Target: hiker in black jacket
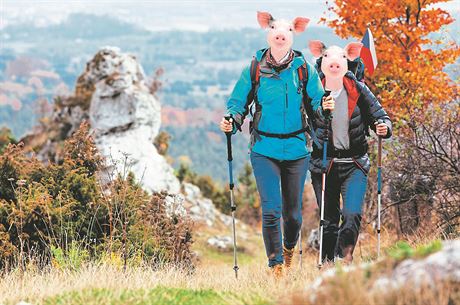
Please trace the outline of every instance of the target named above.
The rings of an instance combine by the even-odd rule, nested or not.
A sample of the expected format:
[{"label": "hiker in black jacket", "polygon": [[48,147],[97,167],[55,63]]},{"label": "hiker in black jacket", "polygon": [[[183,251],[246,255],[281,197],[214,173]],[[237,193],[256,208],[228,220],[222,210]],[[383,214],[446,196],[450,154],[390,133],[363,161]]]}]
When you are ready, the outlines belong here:
[{"label": "hiker in black jacket", "polygon": [[[377,99],[363,82],[357,80],[354,74],[348,70],[348,62],[356,59],[359,55],[362,44],[356,42],[348,44],[344,49],[334,46],[326,49],[323,43],[319,41],[311,41],[309,45],[312,55],[322,58],[318,68],[323,76],[322,81],[325,90],[329,91],[335,102],[331,121],[322,116],[317,116],[314,123],[318,144],[314,145],[310,165],[313,185],[319,206],[321,207],[323,146],[325,134],[329,133],[327,155],[324,212],[324,227],[322,261],[342,260],[346,263],[351,263],[353,258],[353,251],[357,241],[360,227],[361,218],[367,183],[367,176],[370,166],[368,154],[368,144],[366,139],[369,127],[375,131],[379,137],[390,138],[392,131],[392,124],[389,117]],[[340,210],[340,196],[342,197],[343,206]],[[339,228],[340,216],[342,221]]]}]

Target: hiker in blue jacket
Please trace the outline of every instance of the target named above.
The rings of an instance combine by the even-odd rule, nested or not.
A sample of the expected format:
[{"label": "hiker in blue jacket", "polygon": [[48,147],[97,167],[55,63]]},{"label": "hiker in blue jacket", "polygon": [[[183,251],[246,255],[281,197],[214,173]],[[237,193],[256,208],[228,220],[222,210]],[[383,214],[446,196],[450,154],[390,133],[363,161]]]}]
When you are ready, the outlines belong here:
[{"label": "hiker in blue jacket", "polygon": [[[220,126],[222,131],[236,133],[241,127],[253,101],[255,105],[255,111],[251,125],[251,149],[250,158],[261,200],[263,221],[263,236],[269,266],[277,277],[282,274],[282,266],[290,267],[302,222],[302,195],[309,163],[309,153],[307,149],[306,136],[307,123],[305,115],[305,101],[309,103],[308,107],[318,115],[322,115],[320,104],[324,91],[317,73],[313,66],[307,63],[301,53],[291,49],[293,32],[303,32],[309,20],[298,16],[292,23],[282,20],[274,20],[270,14],[258,12],[258,21],[262,28],[269,28],[267,40],[270,48],[258,51],[251,65],[245,68],[236,84],[227,104],[227,114],[231,116],[231,120],[222,119]],[[324,107],[333,107],[333,100],[330,96],[323,104]],[[283,219],[283,237],[280,222],[281,215]],[[303,98],[308,95],[308,99]]]}]

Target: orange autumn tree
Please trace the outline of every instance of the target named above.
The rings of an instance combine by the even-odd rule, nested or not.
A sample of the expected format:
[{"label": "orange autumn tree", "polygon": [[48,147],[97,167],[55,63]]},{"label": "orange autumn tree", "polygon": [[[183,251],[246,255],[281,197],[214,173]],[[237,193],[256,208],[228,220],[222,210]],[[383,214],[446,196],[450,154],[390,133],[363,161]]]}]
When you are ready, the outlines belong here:
[{"label": "orange autumn tree", "polygon": [[322,22],[334,28],[336,33],[343,38],[354,37],[361,40],[368,26],[373,33],[378,61],[378,66],[374,73],[367,82],[395,119],[408,119],[415,116],[422,118],[428,105],[437,105],[457,101],[454,107],[458,107],[459,92],[455,83],[443,69],[448,65],[454,63],[460,54],[460,47],[453,41],[449,41],[440,35],[433,34],[441,31],[445,32],[445,26],[451,24],[454,20],[448,12],[435,6],[435,4],[449,1],[437,0],[432,1],[426,0],[336,0],[334,5],[329,5],[328,10],[336,14],[336,18],[330,19],[322,18]]}]

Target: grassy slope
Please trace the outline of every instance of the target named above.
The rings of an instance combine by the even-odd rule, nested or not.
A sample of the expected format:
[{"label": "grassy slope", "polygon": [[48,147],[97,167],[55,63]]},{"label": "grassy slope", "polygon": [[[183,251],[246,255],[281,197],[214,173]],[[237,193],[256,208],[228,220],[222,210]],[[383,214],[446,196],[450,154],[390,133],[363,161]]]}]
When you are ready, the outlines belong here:
[{"label": "grassy slope", "polygon": [[[294,268],[290,274],[278,282],[272,278],[268,272],[260,233],[247,229],[239,229],[238,243],[245,250],[238,253],[240,269],[238,282],[235,280],[232,268],[233,253],[212,250],[205,246],[208,238],[214,235],[226,235],[231,232],[222,223],[213,228],[198,227],[195,234],[196,242],[194,246],[199,255],[199,262],[196,269],[192,274],[172,268],[165,268],[161,270],[153,270],[147,267],[129,267],[125,273],[121,267],[113,264],[99,264],[91,263],[77,271],[51,269],[43,271],[36,270],[32,267],[22,276],[17,272],[7,274],[0,279],[0,304],[14,304],[20,300],[26,300],[34,304],[261,304],[309,304],[309,295],[305,288],[313,282],[321,272],[316,267],[316,253],[304,253],[302,271],[298,267],[298,260],[294,262]],[[366,296],[368,285],[358,275],[355,279],[344,278],[337,282],[340,288],[349,287],[353,293],[341,295],[340,289],[334,289],[327,299],[327,304],[343,304],[344,299],[349,304],[362,304],[361,294],[366,297],[368,304],[375,304],[373,296]],[[367,261],[375,255],[375,237],[365,232],[355,252],[356,263]],[[395,239],[385,232],[383,236],[383,249],[387,248],[394,243]],[[400,304],[425,304],[410,299]],[[426,239],[411,240],[411,244],[426,242]]]},{"label": "grassy slope", "polygon": [[46,299],[44,304],[105,304],[109,303],[132,304],[146,304],[157,305],[169,304],[173,305],[186,304],[194,305],[203,304],[230,304],[233,298],[209,289],[201,290],[203,289],[196,290],[176,288],[171,288],[159,286],[152,289],[134,289],[136,290],[123,289],[116,291],[111,289],[95,288],[78,291],[73,291],[65,293],[52,297]]}]

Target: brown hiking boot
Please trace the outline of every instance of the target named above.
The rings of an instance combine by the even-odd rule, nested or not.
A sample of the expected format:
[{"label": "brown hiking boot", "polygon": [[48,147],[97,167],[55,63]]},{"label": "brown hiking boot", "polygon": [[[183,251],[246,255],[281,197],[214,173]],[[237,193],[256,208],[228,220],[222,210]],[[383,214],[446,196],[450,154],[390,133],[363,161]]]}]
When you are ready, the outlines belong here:
[{"label": "brown hiking boot", "polygon": [[278,279],[282,278],[283,274],[283,266],[282,264],[278,264],[271,267],[270,268],[272,273],[274,277],[274,278],[278,280]]},{"label": "brown hiking boot", "polygon": [[284,263],[287,269],[288,267],[288,270],[291,266],[295,248],[289,249],[287,249],[283,244],[283,253]]},{"label": "brown hiking boot", "polygon": [[342,250],[343,255],[344,255],[343,259],[343,263],[347,265],[350,265],[352,263],[353,259],[353,253],[354,247],[355,246],[351,245],[346,247]]}]

